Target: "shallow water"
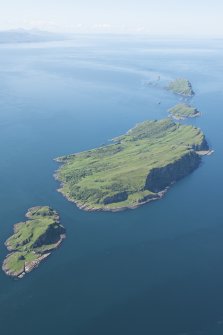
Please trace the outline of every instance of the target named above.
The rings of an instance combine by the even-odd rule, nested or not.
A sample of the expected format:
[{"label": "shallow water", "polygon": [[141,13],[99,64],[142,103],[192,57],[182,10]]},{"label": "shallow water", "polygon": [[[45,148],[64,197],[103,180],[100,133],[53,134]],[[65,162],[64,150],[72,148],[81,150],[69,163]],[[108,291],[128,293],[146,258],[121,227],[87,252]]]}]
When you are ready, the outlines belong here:
[{"label": "shallow water", "polygon": [[[67,228],[67,238],[61,248],[36,270],[20,281],[11,279],[0,272],[0,334],[31,334],[100,335],[148,334],[155,335],[214,335],[223,333],[223,225],[222,202],[223,197],[222,158],[223,134],[222,130],[223,80],[223,40],[186,41],[125,37],[79,37],[75,40],[59,43],[0,46],[0,149],[1,155],[0,172],[1,262],[7,253],[3,243],[12,232],[13,224],[24,219],[25,213],[30,206],[49,204],[60,213],[62,224]],[[201,167],[192,174],[175,185],[162,200],[137,209],[118,213],[89,213],[81,211],[57,193],[58,184],[52,177],[58,166],[52,159],[58,156],[96,147],[125,132],[137,123],[147,119],[159,119],[167,116],[167,109],[179,101],[178,97],[163,89],[167,80],[184,75],[191,81],[196,92],[193,102],[202,113],[201,118],[190,121],[204,131],[211,146],[215,151],[214,155],[204,158]],[[156,80],[159,75],[161,79],[156,88],[144,86],[145,81]]]}]

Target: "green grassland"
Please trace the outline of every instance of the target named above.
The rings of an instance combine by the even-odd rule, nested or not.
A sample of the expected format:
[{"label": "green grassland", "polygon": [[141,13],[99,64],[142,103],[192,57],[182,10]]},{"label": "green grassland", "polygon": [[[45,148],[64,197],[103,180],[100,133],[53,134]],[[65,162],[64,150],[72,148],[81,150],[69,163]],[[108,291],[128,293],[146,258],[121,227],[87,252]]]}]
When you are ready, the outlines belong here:
[{"label": "green grassland", "polygon": [[195,117],[200,115],[199,111],[194,107],[191,106],[185,103],[180,103],[170,109],[169,110],[170,115],[174,118],[177,119],[183,119],[188,118]]},{"label": "green grassland", "polygon": [[138,125],[126,134],[113,140],[113,144],[103,146],[99,148],[76,154],[58,158],[57,161],[63,164],[57,172],[57,178],[62,184],[60,191],[70,200],[75,202],[78,206],[86,210],[115,210],[127,208],[132,208],[151,200],[160,198],[162,191],[173,182],[183,177],[191,172],[198,167],[201,158],[197,151],[202,150],[207,150],[208,146],[203,133],[198,129],[191,126],[187,126],[176,123],[169,118],[159,121],[146,121]]},{"label": "green grassland", "polygon": [[194,95],[194,91],[193,91],[191,83],[186,79],[182,78],[178,78],[169,83],[167,89],[170,90],[175,93],[180,95],[187,96],[189,97]]},{"label": "green grassland", "polygon": [[29,219],[25,222],[22,222],[14,225],[14,233],[6,242],[7,249],[12,252],[7,257],[3,265],[3,270],[13,276],[17,276],[23,272],[24,272],[25,265],[38,260],[44,253],[52,251],[57,245],[61,238],[61,235],[65,233],[65,229],[59,223],[59,215],[48,206],[43,206],[41,207],[34,207],[29,210],[26,215]]}]

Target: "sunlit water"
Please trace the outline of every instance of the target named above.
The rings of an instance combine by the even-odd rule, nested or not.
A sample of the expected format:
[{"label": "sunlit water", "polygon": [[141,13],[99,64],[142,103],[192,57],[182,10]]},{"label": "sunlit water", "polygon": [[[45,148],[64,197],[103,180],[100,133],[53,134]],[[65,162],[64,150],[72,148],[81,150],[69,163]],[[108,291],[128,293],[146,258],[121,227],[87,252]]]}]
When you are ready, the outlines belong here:
[{"label": "sunlit water", "polygon": [[[67,228],[67,238],[60,249],[36,270],[21,280],[14,280],[0,273],[0,333],[4,335],[41,335],[103,335],[214,335],[223,333],[223,181],[222,174],[223,158],[222,154],[223,140],[223,41],[183,41],[128,37],[79,37],[74,41],[59,43],[28,45],[5,45],[0,48],[0,223],[1,262],[7,253],[3,243],[12,232],[13,224],[23,220],[25,213],[30,206],[49,204],[60,213],[62,224]],[[200,168],[174,186],[163,200],[133,210],[117,213],[88,213],[79,210],[57,193],[58,184],[53,178],[53,173],[58,167],[53,158],[62,155],[80,151],[98,146],[123,133],[140,121],[165,118],[170,107],[179,101],[179,97],[163,89],[167,81],[179,76],[188,78],[193,84],[196,95],[192,102],[202,113],[202,117],[191,122],[203,130],[209,143],[215,150],[214,156],[204,158]],[[157,87],[145,86],[145,81],[156,81],[159,75],[161,79]]]}]

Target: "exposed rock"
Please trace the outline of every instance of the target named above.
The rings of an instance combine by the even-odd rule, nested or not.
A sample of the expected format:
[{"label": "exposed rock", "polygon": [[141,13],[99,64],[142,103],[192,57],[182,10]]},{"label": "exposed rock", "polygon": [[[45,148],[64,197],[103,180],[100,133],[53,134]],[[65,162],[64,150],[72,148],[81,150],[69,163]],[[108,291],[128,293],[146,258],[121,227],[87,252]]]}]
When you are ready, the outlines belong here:
[{"label": "exposed rock", "polygon": [[157,168],[152,169],[149,174],[147,178],[145,188],[155,193],[159,192],[163,190],[168,186],[186,176],[195,170],[199,165],[201,161],[201,157],[194,151],[187,152],[189,153],[176,161],[163,167]]}]

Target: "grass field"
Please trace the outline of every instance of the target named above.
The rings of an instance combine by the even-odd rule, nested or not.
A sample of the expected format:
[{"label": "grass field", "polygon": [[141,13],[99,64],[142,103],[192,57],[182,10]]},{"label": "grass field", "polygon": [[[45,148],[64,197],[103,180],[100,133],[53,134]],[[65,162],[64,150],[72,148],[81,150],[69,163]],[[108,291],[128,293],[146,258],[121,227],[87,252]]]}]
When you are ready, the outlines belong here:
[{"label": "grass field", "polygon": [[54,249],[57,243],[60,239],[61,234],[66,230],[59,224],[59,218],[57,213],[47,206],[42,207],[34,207],[29,210],[26,215],[29,219],[25,222],[19,223],[14,226],[14,233],[5,243],[8,249],[11,253],[6,259],[3,266],[7,271],[13,275],[17,275],[24,271],[25,264],[35,261],[45,252]]},{"label": "grass field", "polygon": [[194,91],[193,91],[191,83],[186,79],[182,78],[178,78],[169,83],[167,89],[170,90],[175,93],[180,95],[187,96],[189,97],[194,95]]},{"label": "grass field", "polygon": [[180,103],[170,109],[169,110],[170,115],[174,118],[177,119],[182,119],[194,117],[199,116],[200,114],[196,108],[189,105],[185,103]]},{"label": "grass field", "polygon": [[[60,190],[66,197],[89,210],[113,210],[118,208],[133,207],[145,202],[150,199],[159,197],[159,185],[166,186],[170,183],[189,173],[198,166],[200,158],[196,151],[208,148],[204,135],[200,130],[191,126],[186,126],[173,122],[170,118],[159,121],[147,121],[139,124],[125,135],[116,138],[112,144],[77,154],[58,158],[57,160],[63,164],[57,173],[57,178],[61,181],[62,185]],[[156,180],[157,186],[152,182]]]}]

